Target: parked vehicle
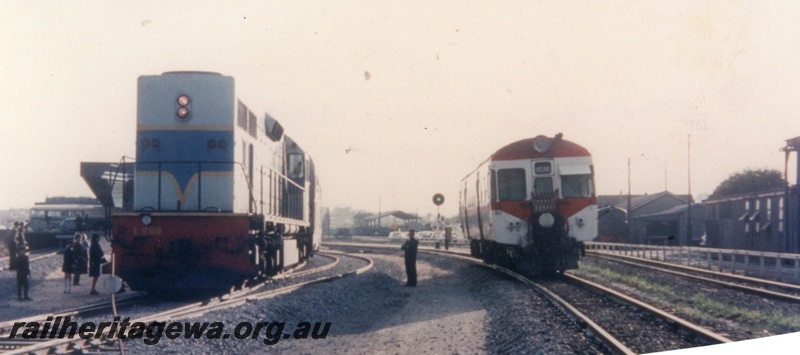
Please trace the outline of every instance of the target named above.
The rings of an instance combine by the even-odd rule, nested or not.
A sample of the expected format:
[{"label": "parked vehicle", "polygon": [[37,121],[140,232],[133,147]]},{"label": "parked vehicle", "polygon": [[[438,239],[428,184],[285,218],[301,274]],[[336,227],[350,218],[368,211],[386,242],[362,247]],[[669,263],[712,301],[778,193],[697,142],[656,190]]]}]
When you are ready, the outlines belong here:
[{"label": "parked vehicle", "polygon": [[399,241],[397,242],[401,242],[409,239],[407,232],[397,231],[392,231],[388,236],[389,241],[394,242]]},{"label": "parked vehicle", "polygon": [[434,239],[433,231],[422,231],[417,233],[417,239],[422,240],[430,240]]}]

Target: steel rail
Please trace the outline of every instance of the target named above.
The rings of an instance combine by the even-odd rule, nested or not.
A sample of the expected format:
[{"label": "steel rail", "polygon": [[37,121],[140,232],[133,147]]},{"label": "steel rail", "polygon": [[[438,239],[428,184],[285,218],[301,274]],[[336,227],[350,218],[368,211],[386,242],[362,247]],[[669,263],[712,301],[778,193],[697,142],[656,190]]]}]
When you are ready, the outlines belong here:
[{"label": "steel rail", "polygon": [[571,274],[564,274],[563,276],[570,280],[593,289],[598,290],[633,306],[645,309],[661,318],[680,326],[682,328],[700,336],[707,341],[713,344],[717,344],[733,342],[734,341],[712,331],[696,325],[688,321],[657,308],[653,306],[621,293],[609,288]]},{"label": "steel rail", "polygon": [[768,286],[783,288],[800,292],[800,286],[773,281],[738,275],[727,274],[686,266],[639,258],[634,258],[603,253],[590,253],[598,257],[633,266],[675,275],[718,284],[732,288],[796,302],[800,302],[800,296],[747,286],[719,280],[707,277],[693,275],[683,272],[672,270],[667,270],[663,268],[675,269],[700,273],[702,274],[744,282],[748,282]]}]

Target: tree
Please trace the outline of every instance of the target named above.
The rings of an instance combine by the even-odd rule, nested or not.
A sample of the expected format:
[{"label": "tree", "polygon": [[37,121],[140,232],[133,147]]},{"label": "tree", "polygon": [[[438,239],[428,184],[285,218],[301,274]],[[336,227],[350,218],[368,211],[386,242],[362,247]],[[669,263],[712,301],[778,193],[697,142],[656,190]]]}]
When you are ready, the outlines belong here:
[{"label": "tree", "polygon": [[717,198],[735,195],[777,190],[785,187],[785,182],[783,178],[783,174],[779,171],[775,170],[759,169],[756,170],[748,169],[743,171],[731,174],[729,177],[717,186],[710,198]]}]

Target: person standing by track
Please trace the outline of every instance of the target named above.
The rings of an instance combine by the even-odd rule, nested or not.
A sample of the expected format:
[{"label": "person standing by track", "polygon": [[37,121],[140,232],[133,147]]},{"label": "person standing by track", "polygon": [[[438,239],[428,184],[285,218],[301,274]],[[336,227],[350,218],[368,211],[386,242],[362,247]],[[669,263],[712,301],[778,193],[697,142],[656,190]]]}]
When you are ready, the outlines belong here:
[{"label": "person standing by track", "polygon": [[100,236],[96,233],[92,233],[91,244],[89,248],[89,259],[90,263],[89,270],[89,276],[92,277],[92,282],[90,294],[93,295],[97,295],[96,286],[97,281],[100,274],[100,269],[101,265],[105,262],[104,258],[104,254],[99,242]]},{"label": "person standing by track", "polygon": [[16,260],[16,265],[17,289],[18,301],[31,301],[28,295],[29,285],[30,267],[29,258],[25,249],[20,247]]},{"label": "person standing by track", "polygon": [[78,267],[78,260],[80,257],[80,235],[75,235],[73,242],[67,245],[64,251],[64,258],[62,267],[62,271],[65,273],[64,280],[64,293],[67,294],[71,293],[72,279],[72,274],[75,273]]},{"label": "person standing by track", "polygon": [[415,287],[417,283],[416,260],[418,248],[418,241],[414,238],[415,234],[415,230],[411,229],[408,233],[409,233],[409,238],[400,248],[405,251],[404,255],[407,278],[407,282],[405,286],[410,287]]},{"label": "person standing by track", "polygon": [[80,285],[80,280],[81,274],[86,274],[88,270],[89,254],[89,248],[90,246],[85,233],[76,234],[76,238],[79,237],[79,244],[80,248],[79,255],[77,262],[77,267],[74,273],[73,285],[78,286]]},{"label": "person standing by track", "polygon": [[9,261],[8,270],[16,270],[16,261],[18,254],[18,244],[17,242],[19,230],[19,222],[15,221],[13,225],[13,229],[10,230],[6,240],[7,244],[7,248],[9,252]]}]

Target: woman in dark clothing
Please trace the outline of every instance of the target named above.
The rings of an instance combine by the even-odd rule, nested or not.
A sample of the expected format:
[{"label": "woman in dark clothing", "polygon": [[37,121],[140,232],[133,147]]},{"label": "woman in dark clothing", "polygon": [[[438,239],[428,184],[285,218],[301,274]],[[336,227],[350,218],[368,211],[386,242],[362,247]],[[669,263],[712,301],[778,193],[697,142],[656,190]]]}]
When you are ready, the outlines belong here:
[{"label": "woman in dark clothing", "polygon": [[76,234],[73,243],[68,244],[64,252],[64,259],[62,267],[62,271],[65,273],[64,280],[64,293],[66,294],[71,293],[72,278],[72,274],[76,272],[78,268],[78,262],[80,258],[81,251],[80,242],[80,236]]},{"label": "woman in dark clothing", "polygon": [[75,234],[80,238],[78,243],[80,250],[79,257],[77,263],[77,268],[74,273],[73,281],[73,285],[80,285],[80,278],[81,274],[86,274],[88,270],[89,254],[89,248],[90,244],[86,239],[86,234]]},{"label": "woman in dark clothing", "polygon": [[95,289],[98,278],[100,275],[100,267],[102,263],[104,257],[104,253],[99,243],[99,235],[95,233],[92,235],[91,244],[89,248],[89,259],[90,263],[89,270],[89,276],[92,277],[92,284],[90,294],[95,295],[99,293]]}]

